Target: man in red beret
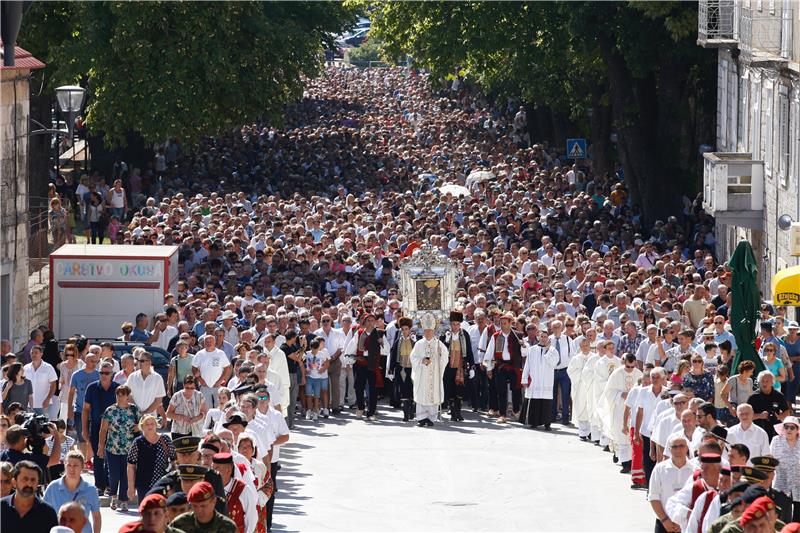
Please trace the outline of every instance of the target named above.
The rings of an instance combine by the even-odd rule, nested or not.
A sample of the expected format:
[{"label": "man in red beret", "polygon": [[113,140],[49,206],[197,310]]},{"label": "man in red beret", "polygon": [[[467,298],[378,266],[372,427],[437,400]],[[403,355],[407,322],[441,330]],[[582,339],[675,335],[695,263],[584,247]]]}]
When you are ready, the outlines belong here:
[{"label": "man in red beret", "polygon": [[119,533],[137,533],[141,532],[154,533],[185,533],[184,530],[169,526],[167,517],[166,506],[166,500],[161,494],[149,494],[141,502],[138,509],[141,517],[140,521],[129,523],[121,527]]},{"label": "man in red beret", "polygon": [[188,493],[187,498],[192,507],[192,512],[185,513],[172,521],[169,525],[186,533],[212,532],[227,533],[237,533],[236,523],[215,510],[216,497],[212,485],[206,481],[201,481],[193,486]]},{"label": "man in red beret", "polygon": [[763,496],[758,498],[750,504],[742,514],[739,521],[744,533],[771,533],[775,531],[775,524],[777,519],[776,508],[772,500],[768,496]]}]

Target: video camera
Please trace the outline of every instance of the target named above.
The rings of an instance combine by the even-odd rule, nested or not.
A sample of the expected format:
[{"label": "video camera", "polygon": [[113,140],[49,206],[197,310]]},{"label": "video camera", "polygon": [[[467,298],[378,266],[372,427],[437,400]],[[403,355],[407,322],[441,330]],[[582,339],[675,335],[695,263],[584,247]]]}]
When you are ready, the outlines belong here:
[{"label": "video camera", "polygon": [[49,420],[47,416],[41,414],[31,413],[24,413],[23,420],[20,425],[29,432],[28,443],[33,453],[42,453],[45,445],[45,439],[50,436]]}]

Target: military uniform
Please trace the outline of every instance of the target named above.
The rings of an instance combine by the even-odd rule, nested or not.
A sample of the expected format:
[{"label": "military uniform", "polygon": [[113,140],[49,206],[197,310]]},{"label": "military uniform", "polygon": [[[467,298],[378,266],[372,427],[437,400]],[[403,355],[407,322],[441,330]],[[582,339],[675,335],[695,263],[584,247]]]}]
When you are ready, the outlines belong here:
[{"label": "military uniform", "polygon": [[[793,503],[790,497],[786,493],[770,488],[767,491],[767,495],[774,503],[778,508],[778,518],[787,523],[792,521],[792,507]],[[779,464],[779,460],[770,456],[751,457],[751,461],[754,467],[767,475],[775,470]]]},{"label": "military uniform", "polygon": [[721,533],[726,526],[735,520],[732,513],[727,513],[717,518],[710,526],[707,533]]},{"label": "military uniform", "polygon": [[[720,533],[743,533],[743,529],[741,525],[739,520],[731,520],[721,531]],[[775,522],[775,531],[779,533],[786,524],[779,519]]]},{"label": "military uniform", "polygon": [[169,472],[157,481],[150,490],[148,494],[158,493],[166,497],[172,493],[182,491],[181,482],[181,478],[189,480],[204,480],[209,482],[214,489],[217,500],[215,507],[217,512],[227,516],[227,509],[224,488],[220,474],[216,471],[200,465],[178,465],[178,469]]},{"label": "military uniform", "polygon": [[211,522],[203,524],[198,523],[193,512],[189,512],[176,517],[170,524],[170,526],[177,528],[186,533],[206,533],[210,532],[217,533],[237,533],[237,528],[233,521],[218,512],[216,512]]}]

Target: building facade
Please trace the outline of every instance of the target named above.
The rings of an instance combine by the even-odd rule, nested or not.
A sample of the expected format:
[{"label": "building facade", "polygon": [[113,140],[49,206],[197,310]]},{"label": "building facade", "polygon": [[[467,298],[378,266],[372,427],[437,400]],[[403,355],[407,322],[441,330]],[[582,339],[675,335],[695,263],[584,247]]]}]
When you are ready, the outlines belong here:
[{"label": "building facade", "polygon": [[800,86],[800,3],[788,0],[699,0],[698,45],[718,54],[716,151],[704,154],[704,208],[716,218],[717,255],[721,258],[728,258],[742,238],[750,241],[760,265],[759,283],[765,299],[771,299],[770,284],[772,275],[779,270],[798,264],[798,257],[790,256],[791,232],[779,229],[778,218],[788,214],[796,223],[800,217]]},{"label": "building facade", "polygon": [[23,49],[15,47],[16,62],[14,66],[0,65],[0,316],[0,337],[11,340],[15,350],[28,340],[30,323],[28,290],[29,274],[28,247],[28,145],[30,78],[31,71],[46,66]]}]

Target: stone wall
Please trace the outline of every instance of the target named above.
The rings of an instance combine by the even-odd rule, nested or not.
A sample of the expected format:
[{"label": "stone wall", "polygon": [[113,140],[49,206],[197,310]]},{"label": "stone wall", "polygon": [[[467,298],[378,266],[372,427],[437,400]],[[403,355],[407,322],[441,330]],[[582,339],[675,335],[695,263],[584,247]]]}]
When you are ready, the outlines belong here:
[{"label": "stone wall", "polygon": [[10,338],[16,350],[28,339],[30,320],[28,306],[28,155],[29,71],[22,69],[0,70],[0,153],[3,157],[0,161],[0,274],[6,277],[8,292],[0,300],[0,325],[7,325],[10,330],[1,332],[3,336]]},{"label": "stone wall", "polygon": [[41,279],[39,273],[35,273],[29,277],[28,301],[29,321],[29,325],[28,329],[31,330],[43,324],[48,324],[49,318],[49,306],[50,302],[49,285],[49,267],[45,267],[41,272]]}]

